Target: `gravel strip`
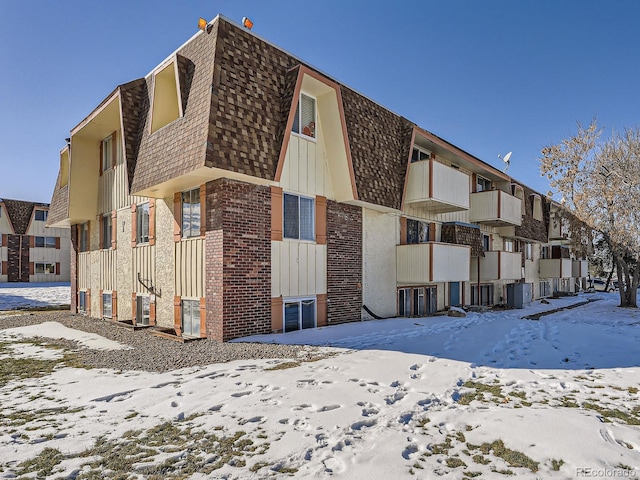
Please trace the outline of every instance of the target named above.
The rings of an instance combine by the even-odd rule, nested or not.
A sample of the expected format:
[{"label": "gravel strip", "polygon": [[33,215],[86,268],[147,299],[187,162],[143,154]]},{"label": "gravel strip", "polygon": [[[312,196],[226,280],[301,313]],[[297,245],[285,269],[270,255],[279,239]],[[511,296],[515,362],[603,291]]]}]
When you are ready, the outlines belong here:
[{"label": "gravel strip", "polygon": [[69,328],[97,334],[109,339],[133,347],[129,350],[94,350],[81,346],[77,342],[64,339],[56,339],[55,343],[78,351],[83,362],[91,367],[121,370],[137,370],[157,372],[164,372],[186,367],[201,366],[238,360],[265,359],[293,359],[301,361],[311,360],[332,355],[320,348],[308,346],[252,343],[224,343],[209,339],[204,339],[183,344],[151,335],[149,329],[135,331],[115,325],[111,321],[89,318],[83,315],[66,312],[45,312],[17,315],[0,315],[0,330],[52,321],[61,323]]}]

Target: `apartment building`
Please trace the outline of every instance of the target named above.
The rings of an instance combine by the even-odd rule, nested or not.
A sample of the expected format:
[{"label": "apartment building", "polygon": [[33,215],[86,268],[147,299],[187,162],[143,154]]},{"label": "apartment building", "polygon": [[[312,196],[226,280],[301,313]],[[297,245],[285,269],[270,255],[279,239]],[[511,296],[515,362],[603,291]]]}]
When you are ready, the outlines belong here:
[{"label": "apartment building", "polygon": [[0,283],[7,282],[70,282],[70,265],[69,228],[50,228],[45,226],[47,219],[49,208],[48,204],[0,198]]},{"label": "apartment building", "polygon": [[[318,327],[369,318],[363,306],[381,317],[426,315],[453,305],[507,302],[508,289],[515,284],[531,285],[530,295],[537,297],[547,293],[540,280],[565,277],[540,277],[541,258],[548,243],[549,201],[499,170],[358,93],[230,20],[219,16],[144,77],[116,87],[71,133],[69,143],[60,153],[60,170],[48,220],[50,227],[71,228],[72,308],[92,316],[169,328],[179,337],[207,337],[223,340],[254,334]],[[558,273],[550,267],[543,275]]]}]

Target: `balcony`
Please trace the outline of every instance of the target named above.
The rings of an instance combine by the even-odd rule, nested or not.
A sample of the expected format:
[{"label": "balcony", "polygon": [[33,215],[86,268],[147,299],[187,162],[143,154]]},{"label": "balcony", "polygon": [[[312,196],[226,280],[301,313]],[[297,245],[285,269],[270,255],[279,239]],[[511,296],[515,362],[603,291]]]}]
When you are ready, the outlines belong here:
[{"label": "balcony", "polygon": [[470,246],[443,243],[429,242],[429,243],[406,245],[399,245],[396,249],[397,275],[397,283],[405,285],[419,285],[440,282],[470,281]]},{"label": "balcony", "polygon": [[420,208],[424,208],[437,213],[460,211],[469,209],[469,176],[459,171],[432,159],[410,163],[405,198],[405,204]]},{"label": "balcony", "polygon": [[556,259],[539,259],[539,276],[541,279],[550,278],[569,278],[573,276],[573,269],[572,260],[569,258],[560,258]]},{"label": "balcony", "polygon": [[588,260],[572,260],[572,277],[576,278],[587,277],[588,275]]},{"label": "balcony", "polygon": [[470,221],[474,223],[482,223],[492,226],[501,227],[513,225],[520,226],[522,221],[521,204],[520,199],[501,190],[489,190],[470,194]]},{"label": "balcony", "polygon": [[522,254],[502,251],[485,252],[485,257],[473,257],[471,263],[471,281],[478,281],[478,262],[480,271],[480,281],[509,280],[517,280],[522,278]]}]

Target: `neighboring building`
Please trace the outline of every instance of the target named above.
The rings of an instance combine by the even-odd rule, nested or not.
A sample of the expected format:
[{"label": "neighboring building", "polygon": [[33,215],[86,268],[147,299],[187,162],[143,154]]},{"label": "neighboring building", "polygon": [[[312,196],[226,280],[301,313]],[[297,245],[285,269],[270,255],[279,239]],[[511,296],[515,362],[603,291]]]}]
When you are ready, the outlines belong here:
[{"label": "neighboring building", "polygon": [[548,293],[538,272],[548,239],[549,201],[479,159],[361,95],[245,29],[220,16],[213,21],[208,33],[199,32],[145,77],[119,86],[88,116],[71,131],[70,144],[61,151],[60,170],[49,217],[49,226],[71,228],[72,307],[93,316],[175,328],[179,336],[204,336],[224,340],[247,335],[335,324],[368,318],[362,305],[381,316],[426,315],[453,305],[504,303],[513,284],[528,283],[535,298]]},{"label": "neighboring building", "polygon": [[0,282],[70,282],[70,237],[68,228],[50,228],[45,226],[49,210],[49,204],[6,199],[0,198]]}]

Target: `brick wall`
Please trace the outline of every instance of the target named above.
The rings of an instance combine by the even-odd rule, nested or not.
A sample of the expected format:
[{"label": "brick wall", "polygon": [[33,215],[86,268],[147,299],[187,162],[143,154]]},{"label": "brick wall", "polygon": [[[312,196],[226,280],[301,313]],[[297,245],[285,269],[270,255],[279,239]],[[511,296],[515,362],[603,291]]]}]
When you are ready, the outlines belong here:
[{"label": "brick wall", "polygon": [[335,324],[361,320],[362,294],[362,211],[360,207],[335,202],[328,200],[327,205],[327,305],[328,324]]},{"label": "brick wall", "polygon": [[441,228],[441,242],[448,243],[471,246],[471,256],[478,257],[484,256],[484,252],[481,231],[479,227],[475,227],[454,222],[444,223]]},{"label": "brick wall", "polygon": [[271,332],[271,205],[270,188],[226,179],[220,179],[208,183],[206,187],[206,259],[207,337],[224,341],[243,336]]},{"label": "brick wall", "polygon": [[7,236],[8,270],[8,282],[29,282],[29,269],[30,251],[29,236],[25,235],[16,235],[10,234]]}]

